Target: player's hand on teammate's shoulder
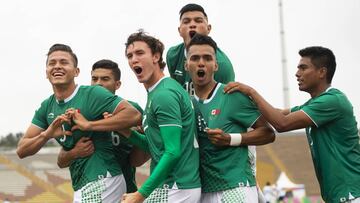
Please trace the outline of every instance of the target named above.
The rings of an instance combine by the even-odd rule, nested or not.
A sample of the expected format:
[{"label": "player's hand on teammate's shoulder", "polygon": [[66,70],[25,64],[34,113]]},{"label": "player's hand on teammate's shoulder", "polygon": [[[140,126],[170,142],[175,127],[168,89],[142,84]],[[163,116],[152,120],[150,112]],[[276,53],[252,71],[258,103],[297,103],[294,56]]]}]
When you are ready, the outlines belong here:
[{"label": "player's hand on teammate's shoulder", "polygon": [[229,82],[224,88],[224,93],[229,93],[227,94],[232,93],[238,91],[243,93],[244,94],[248,96],[250,96],[252,89],[251,87],[242,83],[238,82]]}]

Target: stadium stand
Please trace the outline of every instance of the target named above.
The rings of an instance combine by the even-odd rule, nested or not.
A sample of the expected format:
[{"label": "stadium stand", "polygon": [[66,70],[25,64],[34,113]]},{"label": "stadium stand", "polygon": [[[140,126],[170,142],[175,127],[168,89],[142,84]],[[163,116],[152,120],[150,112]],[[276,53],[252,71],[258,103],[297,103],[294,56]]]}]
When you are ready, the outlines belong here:
[{"label": "stadium stand", "polygon": [[[12,202],[27,203],[65,203],[72,202],[73,191],[71,184],[70,175],[68,169],[59,169],[56,163],[59,147],[49,147],[41,150],[36,155],[20,160],[16,155],[15,150],[9,151],[0,151],[0,203],[7,198]],[[290,199],[286,202],[302,202],[306,203],[321,202],[319,187],[315,176],[308,145],[306,138],[303,132],[291,132],[277,135],[275,143],[269,145],[257,147],[257,176],[261,189],[267,181],[275,183],[281,172],[285,172],[291,181],[297,184],[304,184],[307,197],[301,200],[292,200]],[[140,186],[149,175],[149,162],[137,169],[137,181]]]}]

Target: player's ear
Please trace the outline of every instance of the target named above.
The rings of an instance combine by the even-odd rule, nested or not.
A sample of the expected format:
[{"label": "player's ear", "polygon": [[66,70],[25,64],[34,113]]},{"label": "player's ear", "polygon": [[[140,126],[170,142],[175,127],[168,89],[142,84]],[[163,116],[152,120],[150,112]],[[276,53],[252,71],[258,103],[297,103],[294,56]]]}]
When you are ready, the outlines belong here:
[{"label": "player's ear", "polygon": [[211,24],[208,24],[207,27],[207,34],[209,35],[210,32],[212,27]]},{"label": "player's ear", "polygon": [[155,64],[159,62],[160,58],[160,53],[158,52],[154,54],[153,55],[153,63]]},{"label": "player's ear", "polygon": [[327,72],[327,68],[326,67],[322,67],[319,69],[319,73],[320,75],[319,76],[321,79],[326,78]]},{"label": "player's ear", "polygon": [[80,71],[80,70],[77,66],[75,69],[75,77],[77,77],[79,75]]},{"label": "player's ear", "polygon": [[188,71],[188,64],[186,59],[184,62],[185,71]]},{"label": "player's ear", "polygon": [[119,89],[121,85],[121,81],[119,80],[115,82],[115,90],[118,90]]}]

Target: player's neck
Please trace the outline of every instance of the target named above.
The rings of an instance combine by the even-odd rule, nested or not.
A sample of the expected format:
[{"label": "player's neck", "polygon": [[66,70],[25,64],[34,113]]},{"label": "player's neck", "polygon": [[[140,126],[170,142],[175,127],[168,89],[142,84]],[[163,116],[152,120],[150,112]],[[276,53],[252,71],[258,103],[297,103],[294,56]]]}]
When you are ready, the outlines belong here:
[{"label": "player's neck", "polygon": [[313,90],[310,92],[309,93],[311,96],[311,98],[314,98],[318,96],[327,90],[331,85],[332,84],[324,83],[322,84],[321,84]]},{"label": "player's neck", "polygon": [[69,97],[70,97],[73,92],[75,91],[76,87],[76,86],[75,82],[71,82],[73,83],[62,85],[53,85],[53,88],[54,94],[57,100],[64,100]]},{"label": "player's neck", "polygon": [[145,88],[148,89],[155,85],[160,79],[164,77],[164,75],[163,71],[159,68],[158,70],[155,70],[148,80],[144,83],[143,83]]},{"label": "player's neck", "polygon": [[198,98],[199,96],[199,99],[204,100],[205,100],[211,97],[217,84],[218,83],[214,80],[211,81],[211,82],[205,85],[195,85],[194,83],[195,93]]}]

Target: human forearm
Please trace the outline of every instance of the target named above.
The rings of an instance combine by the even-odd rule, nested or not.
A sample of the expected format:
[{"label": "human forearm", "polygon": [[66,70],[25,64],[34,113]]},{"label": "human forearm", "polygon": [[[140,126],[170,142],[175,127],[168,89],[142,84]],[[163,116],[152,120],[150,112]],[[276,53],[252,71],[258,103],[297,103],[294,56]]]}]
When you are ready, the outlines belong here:
[{"label": "human forearm", "polygon": [[248,94],[256,104],[263,117],[278,131],[281,132],[285,130],[286,130],[287,122],[286,116],[283,114],[281,110],[275,108],[264,99],[255,89],[251,88],[248,93]]},{"label": "human forearm", "polygon": [[17,147],[17,153],[20,159],[27,157],[33,155],[39,151],[42,147],[50,138],[51,137],[47,135],[46,131],[43,131],[33,137],[30,137],[25,134],[20,140]]},{"label": "human forearm", "polygon": [[139,167],[144,164],[144,163],[150,159],[150,154],[142,150],[135,146],[134,146],[129,156],[129,161],[131,165],[131,166],[135,167]]},{"label": "human forearm", "polygon": [[66,151],[63,149],[62,148],[58,156],[57,163],[60,168],[64,168],[69,167],[73,160],[75,160],[77,158],[76,154],[74,150]]},{"label": "human forearm", "polygon": [[177,127],[161,127],[161,136],[164,142],[165,151],[161,158],[160,158],[159,162],[150,176],[139,190],[140,193],[145,197],[149,196],[153,190],[157,187],[166,179],[173,169],[178,161],[181,155],[181,128]]},{"label": "human forearm", "polygon": [[241,147],[242,146],[253,145],[257,146],[260,145],[264,145],[275,141],[275,135],[272,129],[268,127],[263,126],[255,129],[245,133],[240,134],[242,135]]},{"label": "human forearm", "polygon": [[146,152],[149,152],[149,148],[148,143],[146,139],[145,135],[133,130],[131,130],[131,133],[128,139],[129,139],[130,142],[141,149]]},{"label": "human forearm", "polygon": [[129,106],[126,107],[117,112],[114,112],[112,116],[105,119],[98,120],[94,121],[88,121],[78,112],[74,112],[75,118],[74,120],[77,125],[76,127],[82,130],[89,131],[120,131],[137,125],[142,122],[141,121],[141,113],[134,108]]}]

